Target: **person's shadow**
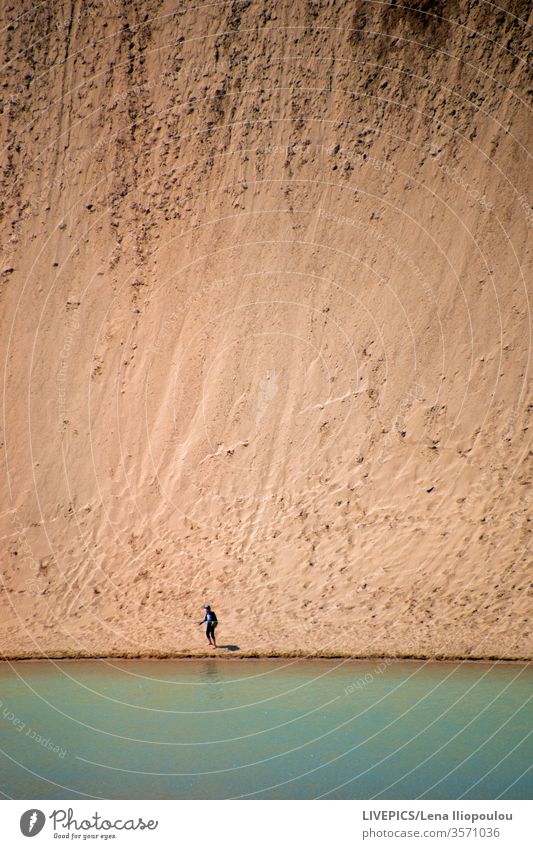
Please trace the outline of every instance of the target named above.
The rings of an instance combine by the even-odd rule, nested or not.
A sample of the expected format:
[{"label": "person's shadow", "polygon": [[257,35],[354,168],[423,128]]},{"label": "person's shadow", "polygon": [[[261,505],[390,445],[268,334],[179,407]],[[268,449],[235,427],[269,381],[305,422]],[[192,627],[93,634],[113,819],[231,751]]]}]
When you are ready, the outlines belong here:
[{"label": "person's shadow", "polygon": [[220,645],[219,648],[221,649],[225,649],[229,651],[239,651],[240,647],[236,645]]}]

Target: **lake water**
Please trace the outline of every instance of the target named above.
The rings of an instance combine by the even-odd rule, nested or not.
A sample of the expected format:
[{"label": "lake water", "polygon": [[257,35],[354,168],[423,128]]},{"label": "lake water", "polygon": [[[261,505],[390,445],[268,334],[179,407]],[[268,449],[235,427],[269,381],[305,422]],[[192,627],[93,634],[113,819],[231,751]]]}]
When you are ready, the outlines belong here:
[{"label": "lake water", "polygon": [[533,665],[400,662],[207,660],[191,661],[81,661],[0,663],[0,790],[6,798],[62,799],[91,798],[175,798],[390,799],[529,799],[533,791]]}]

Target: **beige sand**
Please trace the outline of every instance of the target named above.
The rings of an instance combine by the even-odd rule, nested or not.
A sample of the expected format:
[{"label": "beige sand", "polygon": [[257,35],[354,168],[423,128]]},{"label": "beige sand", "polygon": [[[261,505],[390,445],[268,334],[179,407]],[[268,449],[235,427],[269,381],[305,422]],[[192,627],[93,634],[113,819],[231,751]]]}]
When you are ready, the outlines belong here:
[{"label": "beige sand", "polygon": [[524,61],[531,46],[527,3],[410,2],[411,9],[370,2],[234,2],[210,4],[100,0],[88,5],[21,1],[2,4],[2,232],[1,301],[4,421],[0,650],[4,655],[187,654],[206,651],[205,637],[196,624],[208,600],[220,619],[218,640],[248,653],[531,657],[531,318],[527,290],[531,268],[531,81]]}]

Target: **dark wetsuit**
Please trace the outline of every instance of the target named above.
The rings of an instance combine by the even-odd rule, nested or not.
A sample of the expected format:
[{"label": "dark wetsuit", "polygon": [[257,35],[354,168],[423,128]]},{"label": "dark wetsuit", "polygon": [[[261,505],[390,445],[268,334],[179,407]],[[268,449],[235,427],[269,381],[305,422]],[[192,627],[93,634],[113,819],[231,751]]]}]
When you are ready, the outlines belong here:
[{"label": "dark wetsuit", "polygon": [[218,621],[215,613],[211,610],[212,611],[207,612],[205,617],[203,621],[207,622],[206,627],[206,634],[207,638],[214,638],[215,633],[215,629],[218,623]]}]

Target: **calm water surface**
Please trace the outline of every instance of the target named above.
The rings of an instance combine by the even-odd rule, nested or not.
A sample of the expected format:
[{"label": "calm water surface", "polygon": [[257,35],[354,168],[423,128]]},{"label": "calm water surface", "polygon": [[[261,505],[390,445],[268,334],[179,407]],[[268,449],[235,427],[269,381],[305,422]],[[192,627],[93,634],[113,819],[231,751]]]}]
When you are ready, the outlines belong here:
[{"label": "calm water surface", "polygon": [[330,661],[229,661],[208,659],[195,661],[105,661],[0,663],[0,790],[6,798],[214,798],[455,799],[531,799],[533,788],[533,665]]}]

